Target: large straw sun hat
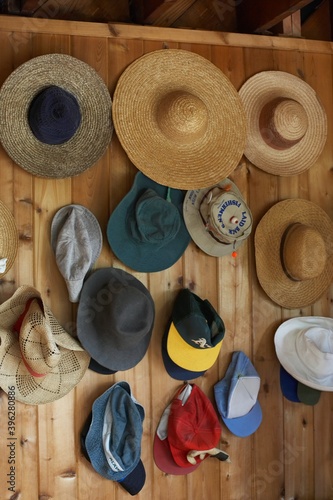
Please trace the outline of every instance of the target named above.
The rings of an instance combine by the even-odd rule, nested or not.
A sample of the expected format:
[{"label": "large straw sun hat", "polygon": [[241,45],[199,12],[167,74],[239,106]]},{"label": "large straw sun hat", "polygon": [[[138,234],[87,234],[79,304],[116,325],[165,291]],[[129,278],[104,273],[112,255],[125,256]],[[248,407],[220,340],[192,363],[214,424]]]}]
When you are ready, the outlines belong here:
[{"label": "large straw sun hat", "polygon": [[245,108],[248,129],[247,142],[244,154],[254,165],[263,170],[274,175],[287,176],[297,175],[314,165],[322,151],[327,139],[327,119],[325,110],[313,88],[303,80],[291,74],[281,71],[265,71],[256,74],[247,80],[239,90],[239,94]]},{"label": "large straw sun hat", "polygon": [[111,98],[105,83],[95,70],[86,63],[71,56],[62,54],[48,54],[31,59],[20,66],[10,74],[0,89],[0,141],[8,154],[20,167],[37,176],[52,178],[62,178],[78,175],[96,163],[106,150],[112,135]]},{"label": "large straw sun hat", "polygon": [[282,307],[290,309],[306,307],[316,302],[329,287],[333,279],[333,222],[323,209],[310,201],[301,199],[287,199],[276,204],[270,208],[260,221],[255,232],[255,257],[258,280],[264,290],[271,299]]},{"label": "large straw sun hat", "polygon": [[146,54],[135,61],[122,73],[117,84],[113,98],[112,114],[116,133],[131,162],[148,177],[160,184],[179,189],[195,189],[210,186],[227,177],[237,166],[244,151],[246,136],[246,124],[244,110],[237,91],[223,72],[208,60],[194,53],[179,49],[163,49]]}]

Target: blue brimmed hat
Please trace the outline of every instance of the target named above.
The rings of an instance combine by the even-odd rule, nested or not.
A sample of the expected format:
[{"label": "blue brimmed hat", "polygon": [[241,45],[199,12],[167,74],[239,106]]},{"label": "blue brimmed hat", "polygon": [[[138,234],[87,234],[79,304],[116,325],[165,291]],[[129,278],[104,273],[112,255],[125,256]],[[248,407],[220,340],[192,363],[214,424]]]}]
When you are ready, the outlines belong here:
[{"label": "blue brimmed hat", "polygon": [[302,403],[313,406],[319,401],[321,393],[319,390],[311,388],[300,382],[287,372],[284,367],[280,364],[280,386],[283,396],[290,401],[295,402]]},{"label": "blue brimmed hat", "polygon": [[182,208],[185,193],[177,189],[170,189],[153,181],[139,171],[135,177],[132,188],[119,204],[110,216],[107,228],[107,238],[112,250],[119,260],[132,269],[141,272],[157,272],[171,267],[184,253],[190,241],[190,236],[183,221]]},{"label": "blue brimmed hat", "polygon": [[255,432],[260,425],[262,420],[262,411],[258,400],[258,396],[260,385],[260,378],[249,358],[241,351],[235,351],[232,356],[232,360],[228,367],[225,375],[214,387],[214,394],[217,407],[223,421],[232,433],[240,437],[245,437],[250,435]]},{"label": "blue brimmed hat", "polygon": [[97,398],[93,404],[92,410],[81,433],[81,444],[83,452],[97,473],[106,478],[117,482],[132,495],[138,494],[144,486],[146,476],[144,466],[141,460],[141,445],[143,429],[143,422],[145,415],[143,406],[133,397],[130,386],[127,382],[121,381],[114,385]]}]

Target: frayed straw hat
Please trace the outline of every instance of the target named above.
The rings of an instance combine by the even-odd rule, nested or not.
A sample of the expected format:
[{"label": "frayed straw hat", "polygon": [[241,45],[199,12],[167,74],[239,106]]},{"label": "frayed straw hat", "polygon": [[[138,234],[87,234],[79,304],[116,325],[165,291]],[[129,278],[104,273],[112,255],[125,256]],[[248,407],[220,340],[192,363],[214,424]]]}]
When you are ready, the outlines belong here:
[{"label": "frayed straw hat", "polygon": [[6,205],[0,200],[0,260],[3,264],[0,270],[0,278],[6,274],[13,265],[17,254],[18,246],[18,233],[14,217]]},{"label": "frayed straw hat", "polygon": [[39,292],[31,286],[20,286],[11,298],[0,305],[0,387],[7,393],[10,387],[15,387],[15,400],[28,404],[42,404],[51,402],[61,398],[73,389],[82,378],[89,364],[90,356],[82,347],[79,342],[61,327],[47,306],[43,302]]},{"label": "frayed straw hat", "polygon": [[271,299],[284,308],[291,309],[309,306],[318,300],[330,285],[333,279],[333,223],[325,211],[315,204],[309,201],[300,199],[289,199],[280,202],[273,206],[263,217],[257,227],[255,234],[255,257],[258,280],[264,290]]},{"label": "frayed straw hat", "polygon": [[116,133],[129,158],[137,168],[157,183],[179,189],[196,189],[213,185],[228,176],[237,166],[244,151],[246,136],[246,122],[243,107],[236,89],[220,69],[203,57],[185,50],[175,49],[165,49],[151,52],[134,61],[120,76],[113,98],[112,114]]},{"label": "frayed straw hat", "polygon": [[7,153],[20,167],[37,176],[52,178],[62,178],[78,175],[97,162],[105,151],[111,139],[113,128],[111,114],[111,97],[103,80],[91,66],[69,55],[59,54],[49,54],[34,58],[21,65],[9,76],[0,89],[0,140]]},{"label": "frayed straw hat", "polygon": [[290,176],[299,174],[313,166],[325,146],[327,135],[327,119],[325,111],[316,93],[310,85],[294,75],[280,71],[265,71],[256,74],[245,82],[239,91],[246,112],[248,131],[247,142],[244,155],[257,167],[271,174],[282,176]]}]

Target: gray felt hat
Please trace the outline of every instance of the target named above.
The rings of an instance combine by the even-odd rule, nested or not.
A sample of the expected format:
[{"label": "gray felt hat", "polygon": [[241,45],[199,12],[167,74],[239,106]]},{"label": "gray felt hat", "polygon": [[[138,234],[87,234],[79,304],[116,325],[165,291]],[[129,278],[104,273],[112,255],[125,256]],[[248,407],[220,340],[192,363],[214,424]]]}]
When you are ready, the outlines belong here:
[{"label": "gray felt hat", "polygon": [[155,308],[153,300],[147,288],[137,278],[123,270],[110,267],[97,270],[91,274],[84,284],[81,292],[77,316],[77,334],[83,346],[93,359],[103,367],[114,371],[130,369],[136,365],[144,356],[148,348],[153,328],[155,316]]},{"label": "gray felt hat", "polygon": [[102,235],[100,226],[95,216],[86,208],[80,205],[67,205],[60,209],[55,215],[52,221],[51,228],[51,244],[54,251],[58,268],[65,280],[68,290],[70,302],[78,302],[84,279],[98,258],[100,254],[102,246]]}]

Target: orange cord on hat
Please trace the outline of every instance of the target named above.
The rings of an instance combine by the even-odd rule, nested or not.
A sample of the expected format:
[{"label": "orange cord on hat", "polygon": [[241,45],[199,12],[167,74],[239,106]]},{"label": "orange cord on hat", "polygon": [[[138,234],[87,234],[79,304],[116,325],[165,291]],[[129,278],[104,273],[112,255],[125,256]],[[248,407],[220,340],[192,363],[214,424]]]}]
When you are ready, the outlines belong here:
[{"label": "orange cord on hat", "polygon": [[236,251],[233,251],[231,255],[233,258],[236,258],[238,254],[237,253]]}]

